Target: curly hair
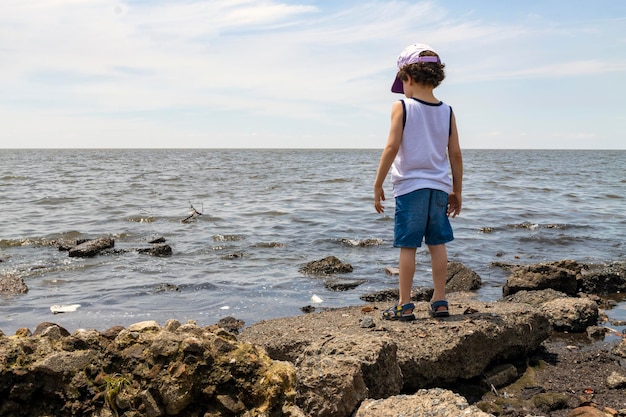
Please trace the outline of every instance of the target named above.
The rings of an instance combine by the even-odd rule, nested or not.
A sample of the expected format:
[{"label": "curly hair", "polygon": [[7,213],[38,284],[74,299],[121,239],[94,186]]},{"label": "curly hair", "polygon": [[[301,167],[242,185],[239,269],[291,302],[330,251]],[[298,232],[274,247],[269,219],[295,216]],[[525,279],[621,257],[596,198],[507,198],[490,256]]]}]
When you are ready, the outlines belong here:
[{"label": "curly hair", "polygon": [[[445,69],[445,64],[438,62],[419,62],[405,65],[398,71],[397,76],[400,80],[406,81],[410,77],[417,83],[429,85],[435,88],[444,80],[445,76],[444,67]],[[431,51],[424,51],[419,54],[419,56],[438,56],[437,54]]]}]

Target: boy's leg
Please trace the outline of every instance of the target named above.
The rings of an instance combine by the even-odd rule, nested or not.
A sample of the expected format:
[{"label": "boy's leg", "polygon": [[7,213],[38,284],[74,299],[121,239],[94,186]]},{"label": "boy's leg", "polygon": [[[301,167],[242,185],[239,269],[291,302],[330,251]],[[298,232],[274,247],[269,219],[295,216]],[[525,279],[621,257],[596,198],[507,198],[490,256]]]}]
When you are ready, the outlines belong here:
[{"label": "boy's leg", "polygon": [[431,301],[445,300],[445,288],[447,277],[447,265],[448,261],[447,256],[447,252],[445,244],[439,245],[428,245],[429,251],[431,256],[432,272],[434,291]]},{"label": "boy's leg", "polygon": [[[399,267],[399,304],[402,305],[409,303],[411,299],[411,292],[413,284],[413,280],[415,271],[415,264],[416,248],[400,248]],[[444,284],[445,286],[445,279]]]}]

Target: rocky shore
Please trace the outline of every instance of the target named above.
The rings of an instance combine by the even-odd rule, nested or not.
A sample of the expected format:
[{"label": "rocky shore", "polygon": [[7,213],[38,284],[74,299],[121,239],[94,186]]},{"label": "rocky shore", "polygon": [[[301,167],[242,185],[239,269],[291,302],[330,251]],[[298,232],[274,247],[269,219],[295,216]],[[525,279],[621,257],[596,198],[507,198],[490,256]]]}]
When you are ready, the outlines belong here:
[{"label": "rocky shore", "polygon": [[101,331],[80,329],[71,333],[53,323],[42,323],[35,330],[19,329],[15,335],[0,335],[0,416],[205,416],[326,416],[330,417],[409,416],[626,416],[626,340],[615,328],[625,323],[607,323],[604,311],[613,307],[606,295],[626,291],[626,264],[586,265],[571,260],[533,265],[496,265],[511,272],[500,301],[486,302],[476,300],[472,291],[481,279],[461,265],[451,265],[448,285],[451,317],[437,320],[427,315],[429,288],[414,289],[417,319],[412,322],[382,321],[380,312],[398,295],[392,290],[362,296],[363,305],[317,311],[303,315],[259,322],[247,327],[235,318],[227,318],[214,325],[201,327],[192,322],[143,322]]}]

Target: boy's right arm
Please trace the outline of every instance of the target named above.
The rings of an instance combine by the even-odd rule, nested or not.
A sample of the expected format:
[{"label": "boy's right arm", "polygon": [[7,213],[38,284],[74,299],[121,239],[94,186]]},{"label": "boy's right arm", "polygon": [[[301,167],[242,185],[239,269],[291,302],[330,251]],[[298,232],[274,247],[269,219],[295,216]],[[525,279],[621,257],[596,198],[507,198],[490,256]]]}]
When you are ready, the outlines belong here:
[{"label": "boy's right arm", "polygon": [[387,143],[382,153],[374,186],[374,202],[375,208],[378,213],[384,213],[384,208],[382,203],[385,199],[383,184],[390,168],[395,158],[401,143],[402,138],[404,109],[401,102],[397,101],[392,105],[391,120],[391,124]]},{"label": "boy's right arm", "polygon": [[449,202],[447,211],[447,215],[453,217],[453,218],[460,214],[462,207],[462,192],[463,170],[463,165],[462,154],[459,142],[458,131],[454,114],[452,114],[451,127],[451,133],[448,145],[448,153],[452,174],[452,192],[449,196]]}]

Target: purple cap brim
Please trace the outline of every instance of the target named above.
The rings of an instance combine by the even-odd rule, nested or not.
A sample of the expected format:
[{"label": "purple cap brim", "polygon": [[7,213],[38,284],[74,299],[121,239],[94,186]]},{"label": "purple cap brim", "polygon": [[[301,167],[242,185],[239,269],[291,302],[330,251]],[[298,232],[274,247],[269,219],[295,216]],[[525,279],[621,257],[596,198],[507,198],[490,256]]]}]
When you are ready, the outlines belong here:
[{"label": "purple cap brim", "polygon": [[396,93],[403,93],[403,86],[402,81],[398,78],[396,76],[394,83],[393,83],[391,88],[391,92]]}]

